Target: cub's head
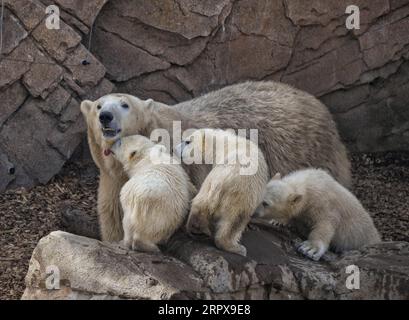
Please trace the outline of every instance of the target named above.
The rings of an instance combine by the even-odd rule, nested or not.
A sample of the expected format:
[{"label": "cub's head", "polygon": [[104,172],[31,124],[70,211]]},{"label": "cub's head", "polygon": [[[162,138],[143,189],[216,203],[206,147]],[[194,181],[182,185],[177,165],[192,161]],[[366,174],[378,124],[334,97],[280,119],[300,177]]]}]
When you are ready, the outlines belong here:
[{"label": "cub's head", "polygon": [[292,218],[294,218],[296,214],[300,212],[303,196],[299,194],[287,183],[281,179],[281,176],[278,172],[267,185],[262,204],[257,209],[254,215],[254,217],[263,219],[268,221],[273,220],[282,224],[288,224]]},{"label": "cub's head", "polygon": [[216,140],[215,142],[217,132],[222,130],[206,129],[197,129],[199,130],[194,130],[194,132],[182,139],[181,143],[175,147],[174,151],[177,156],[186,164],[201,164],[203,163],[212,164],[207,162],[213,160],[214,147],[216,146]]},{"label": "cub's head", "polygon": [[134,136],[129,136],[119,139],[111,146],[110,150],[113,155],[117,160],[123,164],[125,171],[129,172],[136,164],[148,155],[149,156],[148,152],[156,145],[147,138],[143,136],[137,135],[132,135]]},{"label": "cub's head", "polygon": [[109,145],[115,142],[118,138],[140,133],[144,131],[147,118],[146,112],[154,100],[150,99],[145,101],[133,96],[124,94],[110,94],[100,98],[94,102],[87,100],[83,101],[81,105],[81,112],[83,113],[89,129],[93,134],[97,142],[101,144],[104,142]]}]

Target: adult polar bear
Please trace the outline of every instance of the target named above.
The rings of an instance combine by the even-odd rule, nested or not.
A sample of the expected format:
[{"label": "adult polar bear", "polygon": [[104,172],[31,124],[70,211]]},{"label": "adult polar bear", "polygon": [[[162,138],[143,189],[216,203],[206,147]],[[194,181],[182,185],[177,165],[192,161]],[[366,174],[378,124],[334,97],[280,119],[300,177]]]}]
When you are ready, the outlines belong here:
[{"label": "adult polar bear", "polygon": [[[127,178],[121,166],[109,152],[109,148],[118,137],[139,134],[149,137],[153,129],[164,128],[172,135],[173,121],[181,121],[182,130],[203,127],[227,129],[258,129],[258,139],[259,145],[265,156],[271,174],[278,172],[284,175],[294,170],[309,167],[325,168],[342,184],[347,187],[350,185],[350,165],[345,147],[340,140],[335,124],[328,110],[319,100],[307,93],[281,83],[269,82],[247,82],[226,87],[186,102],[180,103],[172,107],[149,99],[145,101],[131,95],[113,94],[102,97],[94,102],[86,100],[82,102],[81,109],[88,125],[88,140],[92,156],[100,171],[100,177],[98,195],[98,211],[102,240],[109,241],[119,241],[123,238],[122,224],[122,214],[119,199],[119,193]],[[207,171],[206,166],[194,165],[187,168],[193,183],[199,186],[204,179]]]}]

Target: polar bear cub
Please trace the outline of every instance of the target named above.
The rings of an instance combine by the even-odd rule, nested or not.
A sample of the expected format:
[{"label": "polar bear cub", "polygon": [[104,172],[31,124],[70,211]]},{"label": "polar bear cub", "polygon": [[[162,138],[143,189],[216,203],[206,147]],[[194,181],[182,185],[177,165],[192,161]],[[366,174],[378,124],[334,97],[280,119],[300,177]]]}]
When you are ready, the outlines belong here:
[{"label": "polar bear cub", "polygon": [[279,173],[268,183],[264,200],[253,216],[295,226],[294,227],[309,239],[301,243],[297,250],[313,260],[319,260],[330,246],[336,252],[357,249],[364,245],[373,244],[381,241],[379,234],[371,218],[359,201],[352,193],[338,183],[327,173],[320,169],[306,169],[293,172],[282,179]]},{"label": "polar bear cub", "polygon": [[180,156],[184,163],[198,163],[197,159],[204,165],[211,165],[212,169],[205,179],[198,193],[193,200],[186,228],[189,233],[206,233],[209,237],[213,233],[216,246],[223,250],[246,256],[247,251],[245,247],[239,243],[242,234],[248,223],[253,212],[261,202],[268,179],[268,168],[262,153],[256,144],[229,131],[210,129],[199,129],[183,140],[175,149],[175,153]]},{"label": "polar bear cub", "polygon": [[191,198],[195,190],[183,168],[166,151],[165,147],[161,145],[156,145],[147,138],[139,135],[135,135],[119,139],[111,148],[111,152],[123,165],[125,171],[129,178],[122,188],[120,194],[120,201],[124,212],[123,221],[124,237],[123,241],[124,245],[135,250],[155,252],[159,252],[158,244],[165,243],[182,224],[188,212]]}]

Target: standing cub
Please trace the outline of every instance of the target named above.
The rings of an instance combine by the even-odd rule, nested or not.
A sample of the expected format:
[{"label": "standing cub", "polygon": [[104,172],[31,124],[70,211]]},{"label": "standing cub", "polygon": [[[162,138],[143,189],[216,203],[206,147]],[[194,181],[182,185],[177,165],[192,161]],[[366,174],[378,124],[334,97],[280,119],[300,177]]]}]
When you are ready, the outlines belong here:
[{"label": "standing cub", "polygon": [[364,245],[380,242],[381,240],[371,218],[356,197],[324,171],[319,169],[307,169],[294,172],[281,179],[279,173],[268,183],[264,200],[257,210],[254,216],[270,220],[274,220],[280,223],[293,225],[309,239],[301,243],[297,250],[313,260],[318,260],[327,250],[329,246],[336,251],[340,251],[357,249]]},{"label": "standing cub", "polygon": [[111,151],[117,160],[121,162],[126,173],[130,178],[123,186],[120,193],[120,199],[124,214],[123,220],[124,238],[124,245],[135,250],[156,252],[160,251],[157,244],[166,242],[182,224],[188,212],[190,200],[195,190],[188,177],[180,164],[175,164],[172,157],[166,152],[164,146],[156,145],[147,138],[142,136],[128,136],[119,140],[112,146]]},{"label": "standing cub", "polygon": [[216,246],[221,249],[246,256],[246,248],[238,243],[242,234],[252,214],[262,200],[264,192],[268,179],[268,168],[262,153],[255,143],[225,130],[201,129],[196,131],[185,139],[176,147],[175,151],[186,164],[191,163],[192,158],[200,163],[211,165],[212,169],[205,179],[197,195],[193,200],[186,228],[189,233],[204,233],[210,236],[213,230]]}]

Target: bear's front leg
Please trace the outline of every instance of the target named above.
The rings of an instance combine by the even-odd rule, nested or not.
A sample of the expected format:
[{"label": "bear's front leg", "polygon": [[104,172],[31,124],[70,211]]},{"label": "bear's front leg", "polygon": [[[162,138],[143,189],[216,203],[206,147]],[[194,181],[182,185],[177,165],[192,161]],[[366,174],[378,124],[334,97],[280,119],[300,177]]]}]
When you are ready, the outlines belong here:
[{"label": "bear's front leg", "polygon": [[324,220],[315,225],[312,230],[308,237],[308,240],[301,243],[297,248],[298,251],[313,260],[318,261],[327,250],[334,235],[335,231],[334,227],[330,221],[326,221]]},{"label": "bear's front leg", "polygon": [[318,240],[312,241],[309,240],[302,242],[297,248],[298,251],[314,261],[318,261],[327,250],[328,246],[323,243],[322,241]]},{"label": "bear's front leg", "polygon": [[203,208],[203,206],[199,205],[193,201],[191,208],[186,225],[186,229],[187,233],[191,235],[204,234],[210,237],[211,235],[209,224],[208,210]]},{"label": "bear's front leg", "polygon": [[123,239],[122,217],[123,215],[120,200],[120,191],[126,180],[120,178],[114,179],[102,171],[101,170],[98,193],[98,214],[100,226],[101,238],[104,241],[113,242],[117,242]]},{"label": "bear's front leg", "polygon": [[132,250],[144,252],[160,253],[161,252],[158,246],[154,243],[150,241],[136,238],[136,239],[133,240],[131,248],[132,248]]}]

